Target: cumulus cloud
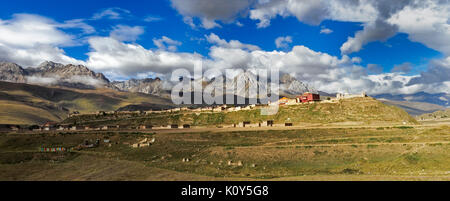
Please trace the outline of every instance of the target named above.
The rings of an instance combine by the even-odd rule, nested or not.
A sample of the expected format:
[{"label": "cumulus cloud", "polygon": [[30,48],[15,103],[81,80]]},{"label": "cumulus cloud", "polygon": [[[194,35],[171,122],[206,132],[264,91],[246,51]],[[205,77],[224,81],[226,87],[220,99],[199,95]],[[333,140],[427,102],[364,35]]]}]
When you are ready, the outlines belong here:
[{"label": "cumulus cloud", "polygon": [[372,0],[336,0],[332,1],[322,0],[311,1],[305,0],[268,0],[266,1],[261,1],[250,10],[250,18],[259,21],[258,26],[260,28],[269,27],[271,19],[272,19],[278,16],[284,17],[295,16],[298,20],[307,24],[315,25],[319,25],[323,20],[328,19],[339,21],[362,22],[368,22],[376,19],[377,11],[372,4]]},{"label": "cumulus cloud", "polygon": [[439,51],[448,56],[450,55],[450,37],[450,3],[447,1],[443,1],[423,0],[417,5],[408,5],[402,10],[393,15],[388,20],[388,22],[398,25],[400,31],[408,34],[410,40],[424,44],[428,47]]},{"label": "cumulus cloud", "polygon": [[19,47],[31,47],[37,44],[60,45],[69,45],[74,43],[74,36],[69,35],[58,29],[58,24],[52,20],[41,16],[28,14],[15,14],[12,19],[4,21],[0,21],[0,43],[7,45]]},{"label": "cumulus cloud", "polygon": [[128,44],[109,37],[94,37],[89,39],[89,43],[92,51],[88,53],[89,58],[86,63],[90,67],[94,70],[105,73],[109,78],[128,77],[135,76],[140,73],[145,73],[152,72],[166,74],[178,68],[184,68],[193,69],[195,61],[201,61],[202,56],[198,54],[184,53],[175,53],[161,50],[153,51],[145,48],[137,44]]},{"label": "cumulus cloud", "polygon": [[194,27],[196,26],[193,21],[193,18],[199,18],[201,22],[201,26],[206,29],[210,29],[216,27],[220,27],[220,25],[216,23],[216,19],[217,20],[227,23],[231,22],[235,17],[241,13],[249,9],[247,8],[256,0],[229,0],[225,1],[221,0],[171,0],[173,9],[174,8],[184,17],[184,21],[191,26]]},{"label": "cumulus cloud", "polygon": [[125,25],[118,25],[114,27],[110,33],[110,37],[114,38],[120,41],[125,41],[132,42],[136,41],[139,37],[141,35],[145,32],[143,27],[139,26],[133,26],[133,27]]},{"label": "cumulus cloud", "polygon": [[84,62],[73,58],[66,55],[65,51],[57,47],[52,46],[44,44],[37,44],[31,47],[25,48],[18,48],[5,46],[0,43],[0,60],[12,62],[16,63],[22,66],[29,67],[35,66],[45,61],[54,61],[59,63],[68,64],[84,64]]},{"label": "cumulus cloud", "polygon": [[[447,75],[442,73],[448,72],[450,60],[435,60],[428,70],[420,75],[411,76],[396,72],[390,73],[382,73],[382,67],[375,65],[364,67],[356,64],[361,60],[343,55],[341,58],[324,53],[314,51],[304,46],[294,46],[291,51],[264,51],[257,48],[249,48],[249,44],[244,44],[238,41],[226,41],[215,34],[211,34],[205,38],[213,45],[210,49],[208,58],[192,53],[173,52],[163,49],[159,49],[155,51],[147,49],[137,44],[129,44],[110,37],[93,37],[89,41],[92,51],[88,54],[89,58],[87,62],[88,66],[97,71],[104,72],[109,78],[134,77],[151,74],[166,77],[174,70],[180,68],[187,69],[192,72],[195,64],[202,63],[204,70],[211,69],[216,69],[220,70],[237,68],[244,69],[278,69],[283,73],[288,73],[319,90],[331,93],[340,92],[358,93],[365,91],[372,95],[384,93],[407,94],[423,91],[433,93],[447,91],[450,81]],[[367,69],[371,74],[367,75]],[[443,71],[444,67],[448,71]]]},{"label": "cumulus cloud", "polygon": [[[264,51],[255,45],[243,43],[237,40],[226,40],[213,33],[204,36],[211,45],[207,58],[195,53],[175,52],[180,43],[165,36],[153,40],[158,50],[147,49],[134,42],[143,33],[143,29],[122,25],[114,27],[109,37],[91,37],[88,41],[90,49],[87,61],[80,61],[67,56],[62,48],[78,44],[77,37],[61,30],[75,28],[82,30],[84,34],[94,33],[95,29],[82,20],[71,20],[60,23],[37,15],[15,15],[12,19],[0,20],[0,60],[12,61],[25,66],[35,65],[45,60],[50,60],[63,63],[85,64],[94,70],[105,73],[109,78],[140,77],[147,75],[166,75],[179,68],[185,68],[192,70],[195,63],[202,62],[205,69],[247,68],[276,68],[289,73],[320,90],[327,92],[345,92],[358,93],[365,90],[370,94],[390,93],[447,92],[450,86],[450,46],[449,5],[448,1],[440,1],[426,0],[422,1],[408,0],[391,1],[385,0],[337,0],[333,1],[279,0],[232,1],[172,0],[172,6],[182,15],[185,22],[196,29],[198,22],[205,28],[221,27],[221,23],[234,23],[239,16],[246,16],[258,21],[258,28],[268,27],[271,20],[277,17],[294,17],[307,24],[318,25],[324,20],[360,22],[363,28],[347,40],[341,47],[342,56],[333,56],[326,53],[314,51],[304,46],[295,46],[289,51]],[[361,58],[346,56],[361,49],[367,44],[374,41],[385,41],[398,32],[407,33],[410,40],[419,42],[444,54],[444,58],[431,61],[427,70],[417,75],[406,75],[411,66],[407,64],[395,66],[391,73],[382,73],[382,66],[360,66]],[[93,19],[119,19],[130,13],[125,10],[115,9],[106,9],[94,15]],[[285,38],[276,45],[281,47],[290,43]],[[33,78],[39,82],[52,82],[49,78]],[[322,27],[321,33],[327,33],[326,28]],[[81,78],[77,80],[90,82]]]},{"label": "cumulus cloud", "polygon": [[278,37],[275,41],[276,47],[279,48],[288,48],[290,43],[292,43],[292,37],[290,36],[287,36],[283,37]]},{"label": "cumulus cloud", "polygon": [[260,1],[255,9],[250,10],[250,18],[254,20],[259,20],[258,27],[263,28],[270,26],[270,20],[278,15],[284,17],[290,16],[294,16],[300,21],[313,25],[317,25],[326,18],[327,9],[323,1],[319,0],[317,1],[299,0],[295,1],[289,0],[274,0],[270,1]]},{"label": "cumulus cloud", "polygon": [[[407,86],[410,86],[418,84],[432,84],[449,82],[450,80],[450,57],[447,57],[447,58],[439,60],[434,60],[430,62],[428,66],[427,71],[423,72],[420,73],[420,76],[418,76],[410,80],[407,84]],[[449,88],[447,88],[447,93],[449,93]]]},{"label": "cumulus cloud", "polygon": [[[372,0],[341,0],[331,1],[319,0],[315,1],[299,0],[295,1],[291,0],[270,0],[268,1],[259,1],[255,8],[250,10],[250,18],[254,20],[259,20],[258,27],[263,28],[269,26],[272,19],[278,16],[286,17],[293,16],[303,23],[314,25],[319,25],[323,20],[328,19],[340,21],[363,22],[364,29],[356,33],[355,37],[349,37],[348,41],[342,45],[341,50],[343,54],[348,54],[359,51],[367,43],[379,40],[383,41],[393,36],[398,30],[398,25],[387,22],[391,16],[409,5],[417,5],[411,0],[406,0],[390,1],[384,0],[380,1]],[[322,28],[321,33],[329,34],[333,30]]]},{"label": "cumulus cloud", "polygon": [[163,50],[176,51],[178,46],[182,45],[182,43],[178,41],[174,40],[171,39],[165,36],[164,36],[160,39],[153,39],[154,45],[158,47],[158,49]]},{"label": "cumulus cloud", "polygon": [[[229,22],[240,16],[249,18],[258,21],[257,26],[263,28],[270,26],[271,20],[278,16],[285,17],[295,17],[302,22],[313,25],[318,25],[324,20],[330,20],[362,23],[363,29],[347,40],[341,47],[342,54],[349,54],[360,51],[366,44],[376,41],[385,41],[399,32],[407,33],[412,41],[419,42],[446,55],[450,55],[450,40],[446,40],[450,37],[450,5],[449,1],[429,0],[398,0],[394,1],[388,0],[336,0],[332,1],[324,0],[311,1],[307,0],[235,0],[231,1],[213,0],[171,0],[174,8],[182,15],[185,22],[193,27],[196,27],[193,18],[199,18],[202,23],[203,27],[209,28],[220,27],[216,20]],[[330,29],[322,28],[321,33],[332,33]]]},{"label": "cumulus cloud", "polygon": [[363,30],[356,33],[354,37],[349,37],[347,41],[342,45],[340,49],[342,54],[348,54],[360,51],[362,47],[370,42],[377,41],[384,41],[393,36],[397,33],[398,26],[392,25],[380,20],[378,20],[365,26]]},{"label": "cumulus cloud", "polygon": [[17,63],[23,66],[34,66],[44,61],[49,60],[66,64],[70,63],[81,64],[83,62],[67,56],[61,47],[73,46],[78,44],[77,37],[66,33],[60,30],[60,28],[77,28],[84,29],[74,22],[63,24],[65,23],[59,23],[47,18],[38,15],[26,14],[17,14],[8,20],[0,20],[0,59]]},{"label": "cumulus cloud", "polygon": [[450,26],[448,20],[450,16],[449,12],[450,6],[449,1],[438,1],[430,0],[418,1],[410,0],[388,1],[369,1],[370,5],[377,11],[376,19],[364,23],[364,29],[356,33],[354,37],[349,37],[347,41],[341,47],[342,54],[348,54],[359,51],[366,44],[375,41],[385,41],[399,32],[408,33],[410,40],[422,43],[429,47],[448,55],[450,54],[450,42],[444,38],[450,38]]}]

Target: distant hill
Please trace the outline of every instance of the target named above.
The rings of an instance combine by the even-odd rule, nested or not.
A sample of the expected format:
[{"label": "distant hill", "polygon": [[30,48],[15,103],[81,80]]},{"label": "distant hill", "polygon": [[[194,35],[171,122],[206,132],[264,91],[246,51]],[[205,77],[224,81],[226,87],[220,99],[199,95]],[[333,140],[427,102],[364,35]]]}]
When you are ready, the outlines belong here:
[{"label": "distant hill", "polygon": [[156,108],[167,107],[172,106],[172,102],[167,99],[152,95],[139,93],[121,92],[110,89],[75,89],[48,87],[20,83],[0,82],[0,124],[40,124],[49,121],[60,121],[66,118],[69,113],[76,111],[83,113],[102,111],[113,111],[131,105],[150,104]]},{"label": "distant hill", "polygon": [[437,111],[435,112],[421,115],[416,119],[423,120],[428,120],[445,119],[450,118],[450,109],[446,109],[446,110]]},{"label": "distant hill", "polygon": [[419,93],[411,94],[401,94],[397,95],[385,94],[375,95],[374,97],[378,99],[384,99],[394,101],[400,101],[417,102],[428,103],[438,105],[445,107],[450,107],[450,94],[446,93],[442,93],[432,94],[424,92],[417,92]]},{"label": "distant hill", "polygon": [[411,115],[416,116],[421,115],[426,113],[430,113],[441,110],[445,110],[445,107],[444,107],[440,105],[422,102],[399,101],[394,101],[383,99],[378,99],[382,102],[388,105],[391,105],[399,107],[403,109]]}]

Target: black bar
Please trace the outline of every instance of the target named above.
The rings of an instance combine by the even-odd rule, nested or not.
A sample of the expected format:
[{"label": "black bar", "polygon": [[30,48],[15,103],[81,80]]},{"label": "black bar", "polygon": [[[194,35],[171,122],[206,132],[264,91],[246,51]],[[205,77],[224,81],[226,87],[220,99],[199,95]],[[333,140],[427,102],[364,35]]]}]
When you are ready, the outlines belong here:
[{"label": "black bar", "polygon": [[[78,200],[90,200],[94,199],[105,200],[109,199],[116,200],[118,196],[127,198],[123,201],[136,200],[248,200],[300,200],[311,201],[327,199],[354,199],[359,200],[378,199],[382,200],[396,198],[403,200],[409,197],[414,198],[420,194],[426,194],[428,200],[432,200],[433,197],[439,197],[447,199],[449,186],[447,182],[283,182],[236,182],[231,182],[0,182],[0,187],[3,197],[9,197],[8,193],[15,198],[20,198],[23,196],[30,196],[37,199],[56,200],[67,198]],[[205,193],[201,195],[192,195],[195,189],[215,188],[214,195],[206,194],[206,190],[196,191]],[[190,189],[191,195],[182,195],[183,190]],[[25,193],[17,193],[18,190]],[[267,191],[263,190],[267,186]]]}]

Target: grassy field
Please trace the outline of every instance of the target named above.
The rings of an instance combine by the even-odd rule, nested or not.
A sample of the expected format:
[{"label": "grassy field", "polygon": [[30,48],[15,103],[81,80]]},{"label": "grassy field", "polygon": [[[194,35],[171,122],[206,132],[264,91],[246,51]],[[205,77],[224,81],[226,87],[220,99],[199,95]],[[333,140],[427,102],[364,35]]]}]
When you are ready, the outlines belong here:
[{"label": "grassy field", "polygon": [[[158,131],[138,132],[133,131],[61,133],[23,134],[15,133],[0,135],[0,180],[262,180],[442,180],[450,180],[450,128],[448,124],[436,126],[420,126],[412,127],[406,126],[366,128],[309,128],[289,130],[239,131],[167,133]],[[87,140],[93,141],[101,138],[102,143],[96,148],[66,153],[39,153],[39,147],[73,147]],[[134,149],[129,145],[145,138],[156,138],[155,143],[149,147]],[[112,143],[103,143],[102,139],[110,139]],[[187,163],[182,161],[189,158]]]}]

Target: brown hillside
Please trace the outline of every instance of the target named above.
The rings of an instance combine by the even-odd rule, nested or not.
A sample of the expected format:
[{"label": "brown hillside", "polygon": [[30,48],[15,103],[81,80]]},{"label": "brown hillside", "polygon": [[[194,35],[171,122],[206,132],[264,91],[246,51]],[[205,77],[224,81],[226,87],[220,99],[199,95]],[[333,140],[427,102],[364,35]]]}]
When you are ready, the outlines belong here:
[{"label": "brown hillside", "polygon": [[78,111],[82,113],[87,113],[99,111],[111,111],[134,104],[151,104],[156,106],[170,106],[173,104],[166,99],[151,95],[137,93],[119,92],[108,89],[82,90],[62,88],[47,87],[34,85],[4,82],[0,82],[0,124],[41,124],[48,121],[61,121],[66,118],[69,113],[74,111]]}]

